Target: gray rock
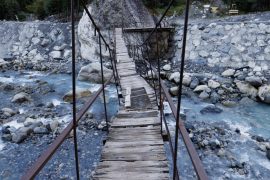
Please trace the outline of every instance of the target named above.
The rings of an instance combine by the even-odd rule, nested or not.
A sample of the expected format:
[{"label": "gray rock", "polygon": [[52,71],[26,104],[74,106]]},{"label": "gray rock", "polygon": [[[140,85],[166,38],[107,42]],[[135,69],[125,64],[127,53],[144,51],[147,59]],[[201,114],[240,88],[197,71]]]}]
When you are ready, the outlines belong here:
[{"label": "gray rock", "polygon": [[229,100],[225,100],[221,102],[222,104],[223,105],[227,107],[233,107],[237,105],[238,104],[234,101]]},{"label": "gray rock", "polygon": [[169,78],[169,80],[175,82],[175,83],[179,83],[180,81],[180,73],[179,72],[175,72],[171,74]]},{"label": "gray rock", "polygon": [[261,101],[265,102],[266,103],[270,104],[270,85],[265,85],[260,87],[259,86],[258,95]]},{"label": "gray rock", "polygon": [[177,96],[178,95],[179,87],[177,86],[175,87],[173,87],[169,89],[170,94],[174,96]]},{"label": "gray rock", "polygon": [[218,95],[216,92],[212,92],[210,96],[210,99],[211,103],[215,103],[214,104],[218,102],[220,99],[219,93]]},{"label": "gray rock", "polygon": [[22,127],[18,129],[18,132],[24,134],[30,135],[33,131],[34,130],[30,127]]},{"label": "gray rock", "polygon": [[213,88],[211,89],[215,89],[219,87],[220,87],[220,83],[213,80],[209,80],[208,83],[208,87]]},{"label": "gray rock", "polygon": [[3,114],[9,114],[7,115],[12,116],[16,114],[16,112],[9,108],[2,108],[1,110],[5,113]]},{"label": "gray rock", "polygon": [[52,57],[54,59],[60,59],[58,60],[62,59],[62,57],[61,53],[62,55],[61,51],[53,51],[49,53],[50,57]]},{"label": "gray rock", "polygon": [[199,84],[199,80],[195,77],[192,77],[192,79],[190,85],[191,90],[192,89],[196,88]]},{"label": "gray rock", "polygon": [[[76,90],[76,97],[78,98],[87,97],[91,96],[92,92],[88,89],[78,88]],[[63,100],[66,102],[72,102],[73,98],[73,93],[74,92],[70,91],[64,95]]]},{"label": "gray rock", "polygon": [[28,102],[31,101],[31,98],[29,94],[22,92],[17,94],[12,98],[12,102],[21,103],[28,101]]},{"label": "gray rock", "polygon": [[209,98],[209,94],[205,91],[204,91],[200,93],[199,98],[203,99],[204,100]]},{"label": "gray rock", "polygon": [[[78,76],[78,80],[85,81],[87,81],[95,83],[102,83],[101,74],[101,68],[100,63],[96,62],[95,62],[81,68],[81,69]],[[104,73],[104,81],[106,82],[110,78],[112,74],[112,70],[108,69],[105,67],[103,67]]]},{"label": "gray rock", "polygon": [[213,105],[209,105],[205,107],[201,110],[200,111],[201,114],[213,113],[218,114],[222,112],[223,110],[222,109],[217,107],[218,106]]},{"label": "gray rock", "polygon": [[48,44],[50,43],[50,40],[48,39],[43,39],[42,43],[41,41],[41,46],[45,47],[49,45]]},{"label": "gray rock", "polygon": [[227,77],[233,76],[235,74],[235,70],[233,69],[229,69],[225,70],[222,74],[222,76]]},{"label": "gray rock", "polygon": [[170,71],[171,69],[171,65],[169,64],[164,65],[162,68],[164,71]]},{"label": "gray rock", "polygon": [[211,92],[211,89],[206,85],[199,85],[192,91],[197,92],[203,92],[201,91]]},{"label": "gray rock", "polygon": [[16,132],[12,134],[12,142],[16,143],[20,143],[24,141],[27,137],[27,133],[23,132],[25,133],[21,132]]},{"label": "gray rock", "polygon": [[254,98],[257,96],[258,90],[254,87],[252,85],[239,81],[241,82],[236,82],[236,85],[240,92],[244,94],[246,94]]},{"label": "gray rock", "polygon": [[37,134],[49,134],[49,132],[47,128],[43,127],[38,127],[34,128],[34,133]]},{"label": "gray rock", "polygon": [[54,132],[56,131],[59,125],[59,122],[56,120],[53,121],[49,124],[50,128],[51,131]]},{"label": "gray rock", "polygon": [[245,80],[247,82],[251,85],[255,87],[260,87],[262,85],[262,81],[260,77],[252,76],[250,77],[246,77]]}]

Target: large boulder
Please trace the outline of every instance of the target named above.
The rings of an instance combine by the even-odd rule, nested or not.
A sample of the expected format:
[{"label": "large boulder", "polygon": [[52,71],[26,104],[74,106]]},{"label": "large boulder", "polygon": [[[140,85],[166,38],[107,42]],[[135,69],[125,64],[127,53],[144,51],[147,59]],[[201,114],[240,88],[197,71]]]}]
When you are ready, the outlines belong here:
[{"label": "large boulder", "polygon": [[240,92],[244,94],[248,94],[247,95],[252,97],[255,98],[257,96],[258,90],[254,87],[251,85],[250,84],[239,81],[240,82],[236,82],[236,85]]},{"label": "large boulder", "polygon": [[12,98],[12,102],[21,103],[28,101],[31,101],[31,99],[30,95],[24,92],[21,92],[17,94]]},{"label": "large boulder", "polygon": [[[88,81],[94,83],[102,83],[102,79],[101,68],[100,62],[99,64],[97,61],[86,66],[83,66],[80,71],[78,76],[78,80],[83,81]],[[111,76],[113,72],[109,69],[105,67],[103,67],[104,75],[104,82],[106,82]]]},{"label": "large boulder", "polygon": [[265,102],[266,103],[270,104],[270,85],[265,85],[260,87],[259,86],[258,95],[261,101]]},{"label": "large boulder", "polygon": [[[77,88],[76,91],[76,98],[79,98],[91,96],[92,92],[88,89]],[[64,95],[63,100],[66,102],[72,102],[73,97],[73,93],[74,92],[70,91]]]}]

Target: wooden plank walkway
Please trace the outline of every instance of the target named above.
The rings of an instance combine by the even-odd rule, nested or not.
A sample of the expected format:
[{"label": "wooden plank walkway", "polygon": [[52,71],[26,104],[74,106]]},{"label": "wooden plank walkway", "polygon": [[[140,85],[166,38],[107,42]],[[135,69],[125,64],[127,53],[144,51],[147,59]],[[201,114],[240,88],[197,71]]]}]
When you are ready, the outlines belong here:
[{"label": "wooden plank walkway", "polygon": [[100,162],[96,169],[93,179],[139,180],[143,179],[152,180],[156,180],[169,179],[169,170],[164,147],[164,143],[160,131],[160,122],[155,103],[152,103],[149,107],[150,97],[153,97],[154,91],[146,81],[136,73],[134,60],[128,56],[128,52],[122,37],[122,29],[116,29],[116,41],[117,67],[120,78],[120,83],[123,95],[126,100],[125,103],[130,103],[130,107],[121,107],[121,109],[111,123],[107,140],[103,148]]}]

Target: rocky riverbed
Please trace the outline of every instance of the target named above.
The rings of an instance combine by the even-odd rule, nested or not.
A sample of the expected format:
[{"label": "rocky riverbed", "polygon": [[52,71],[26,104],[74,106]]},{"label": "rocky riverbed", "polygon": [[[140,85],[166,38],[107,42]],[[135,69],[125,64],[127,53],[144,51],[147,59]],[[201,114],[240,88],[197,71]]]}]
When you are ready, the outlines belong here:
[{"label": "rocky riverbed", "polygon": [[[269,112],[270,108],[268,99],[269,95],[269,68],[270,63],[269,58],[269,22],[267,18],[270,12],[226,18],[198,20],[193,18],[189,26],[184,77],[183,82],[183,94],[185,98],[182,102],[182,109],[186,117],[185,121],[186,127],[195,146],[202,160],[210,179],[268,179],[270,171],[270,151],[269,130],[270,126]],[[171,20],[176,29],[174,39],[169,45],[172,49],[163,57],[161,71],[162,78],[166,83],[172,96],[178,96],[178,87],[180,80],[179,63],[182,47],[182,22],[178,20]],[[192,174],[191,163],[183,143],[181,141],[178,166],[183,179],[194,179],[196,175]],[[169,115],[167,116],[171,123],[171,131],[174,132],[174,119]],[[151,71],[144,71],[144,77],[151,79]],[[169,145],[166,149],[169,151]]]},{"label": "rocky riverbed", "polygon": [[[69,90],[71,89],[71,76],[67,74],[47,74],[49,73],[23,71],[19,72],[11,71],[6,71],[1,73],[1,91],[0,95],[2,100],[1,107],[1,122],[0,127],[1,131],[0,152],[0,175],[1,179],[16,179],[23,174],[26,170],[48,146],[65,127],[71,121],[71,104],[68,102],[70,98]],[[81,121],[78,128],[80,158],[82,165],[82,177],[88,177],[91,175],[91,171],[99,160],[99,155],[106,132],[104,131],[104,115],[102,98],[98,98],[97,102],[92,106],[88,113]],[[48,178],[63,177],[74,177],[73,148],[73,143],[72,138],[66,141],[40,175],[40,179]],[[80,109],[88,97],[98,89],[101,85],[78,81],[78,108]],[[115,87],[113,85],[106,88],[108,108],[108,114],[110,119],[117,112],[118,104]],[[70,171],[70,174],[65,173]]]}]

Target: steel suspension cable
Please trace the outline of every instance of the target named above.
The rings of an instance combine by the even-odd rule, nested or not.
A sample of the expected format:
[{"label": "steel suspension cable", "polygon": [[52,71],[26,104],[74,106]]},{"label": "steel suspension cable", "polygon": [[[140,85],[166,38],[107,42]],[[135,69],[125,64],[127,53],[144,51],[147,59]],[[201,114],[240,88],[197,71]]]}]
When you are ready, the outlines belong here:
[{"label": "steel suspension cable", "polygon": [[71,0],[71,16],[72,34],[72,90],[73,110],[72,115],[73,113],[73,130],[74,148],[75,158],[76,170],[76,174],[77,180],[81,179],[80,178],[79,171],[79,160],[78,153],[77,134],[77,130],[76,111],[76,59],[75,34],[75,11],[74,7],[75,5],[75,1],[73,0]]},{"label": "steel suspension cable", "polygon": [[189,14],[189,6],[190,0],[186,0],[185,16],[184,29],[183,36],[183,40],[182,45],[183,43],[181,57],[180,76],[180,81],[178,91],[178,95],[177,110],[177,114],[175,128],[175,150],[174,165],[174,169],[173,178],[174,180],[176,176],[177,160],[178,145],[179,127],[178,129],[180,114],[181,102],[183,78],[184,74],[185,53],[186,49],[186,45],[187,33]]}]

